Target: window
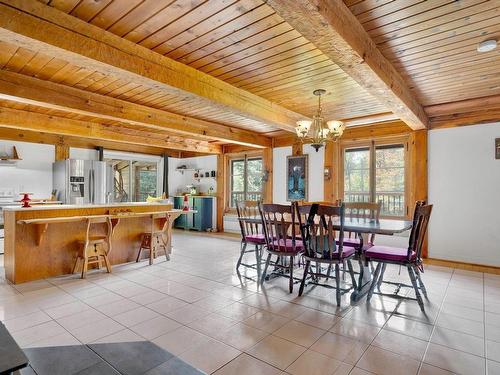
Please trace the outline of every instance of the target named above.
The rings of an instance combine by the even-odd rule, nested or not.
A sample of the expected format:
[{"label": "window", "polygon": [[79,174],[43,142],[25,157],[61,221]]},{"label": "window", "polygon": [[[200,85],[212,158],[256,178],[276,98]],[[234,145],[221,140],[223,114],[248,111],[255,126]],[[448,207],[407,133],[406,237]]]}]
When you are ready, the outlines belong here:
[{"label": "window", "polygon": [[377,144],[372,141],[372,144],[344,149],[344,168],[343,179],[344,201],[349,202],[382,202],[381,215],[385,216],[402,217],[406,215],[405,182],[405,147],[403,143],[393,144]]},{"label": "window", "polygon": [[260,201],[262,198],[262,157],[243,157],[230,160],[230,207],[235,207],[236,201],[243,201],[247,200],[252,201]]},{"label": "window", "polygon": [[161,171],[160,164],[160,158],[155,156],[107,151],[104,158],[112,171],[113,195],[109,198],[114,202],[145,202],[148,196],[156,197],[161,194],[161,176],[157,171]]}]

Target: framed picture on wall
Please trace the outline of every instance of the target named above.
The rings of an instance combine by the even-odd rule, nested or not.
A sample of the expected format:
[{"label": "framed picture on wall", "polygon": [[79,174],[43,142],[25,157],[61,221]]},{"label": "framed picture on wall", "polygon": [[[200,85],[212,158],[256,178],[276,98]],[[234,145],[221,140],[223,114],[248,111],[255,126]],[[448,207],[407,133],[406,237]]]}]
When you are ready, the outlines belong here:
[{"label": "framed picture on wall", "polygon": [[287,159],[287,195],[286,197],[287,201],[294,201],[307,200],[308,196],[308,155],[302,155],[298,156],[288,156]]},{"label": "framed picture on wall", "polygon": [[495,157],[496,159],[500,159],[500,138],[496,138],[495,141]]}]

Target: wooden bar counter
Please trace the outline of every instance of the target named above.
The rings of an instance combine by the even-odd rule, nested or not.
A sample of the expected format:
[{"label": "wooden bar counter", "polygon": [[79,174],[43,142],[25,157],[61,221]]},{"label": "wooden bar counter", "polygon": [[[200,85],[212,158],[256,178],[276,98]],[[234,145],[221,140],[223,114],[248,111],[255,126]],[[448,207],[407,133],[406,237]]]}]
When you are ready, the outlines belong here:
[{"label": "wooden bar counter", "polygon": [[152,213],[166,213],[173,216],[171,222],[182,212],[173,209],[171,204],[125,203],[106,205],[81,205],[37,206],[29,208],[4,208],[4,229],[5,235],[4,252],[4,262],[7,279],[15,284],[71,273],[79,246],[78,241],[84,239],[86,226],[85,217],[99,215],[110,215],[113,224],[112,247],[109,257],[111,264],[118,264],[133,261],[137,255],[141,240],[141,234],[151,230],[153,221],[154,228],[160,229],[165,220],[152,220]]}]

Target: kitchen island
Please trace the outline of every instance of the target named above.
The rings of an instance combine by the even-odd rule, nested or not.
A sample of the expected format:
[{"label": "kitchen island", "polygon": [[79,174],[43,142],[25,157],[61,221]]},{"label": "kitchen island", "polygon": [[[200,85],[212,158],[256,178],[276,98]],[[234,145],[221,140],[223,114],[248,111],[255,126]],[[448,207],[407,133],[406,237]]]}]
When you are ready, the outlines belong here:
[{"label": "kitchen island", "polygon": [[[71,273],[75,260],[80,241],[84,239],[86,226],[85,219],[90,216],[110,216],[113,225],[112,248],[109,257],[111,264],[117,264],[129,262],[136,258],[140,244],[142,232],[161,229],[167,217],[173,222],[182,212],[173,209],[171,204],[147,203],[122,203],[106,205],[75,205],[37,206],[29,208],[9,207],[4,210],[5,232],[5,247],[4,264],[7,279],[15,284]],[[157,216],[163,213],[165,214],[163,219],[153,219],[153,215]]]}]

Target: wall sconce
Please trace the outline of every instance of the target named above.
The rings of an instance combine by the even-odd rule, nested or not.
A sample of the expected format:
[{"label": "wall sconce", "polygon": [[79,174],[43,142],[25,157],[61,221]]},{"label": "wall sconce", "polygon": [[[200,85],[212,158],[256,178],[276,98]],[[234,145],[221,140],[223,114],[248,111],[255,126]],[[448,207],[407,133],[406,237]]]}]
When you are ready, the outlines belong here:
[{"label": "wall sconce", "polygon": [[262,180],[263,182],[267,182],[268,181],[270,172],[268,170],[264,170],[262,176]]},{"label": "wall sconce", "polygon": [[325,167],[324,170],[324,180],[328,181],[329,180],[331,179],[331,175],[332,175],[331,171],[331,167]]}]

